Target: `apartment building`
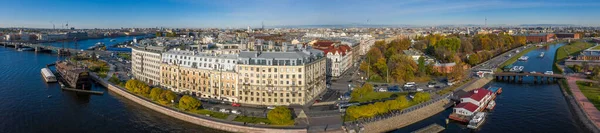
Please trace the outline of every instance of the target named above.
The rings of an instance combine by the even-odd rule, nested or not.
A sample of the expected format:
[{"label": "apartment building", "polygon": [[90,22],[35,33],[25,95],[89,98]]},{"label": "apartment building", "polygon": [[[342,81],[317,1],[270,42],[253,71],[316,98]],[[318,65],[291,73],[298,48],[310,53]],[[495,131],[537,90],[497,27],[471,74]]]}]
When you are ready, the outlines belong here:
[{"label": "apartment building", "polygon": [[233,102],[237,102],[238,100],[236,92],[238,83],[236,70],[237,55],[231,54],[201,53],[203,52],[175,49],[164,53],[163,54],[161,69],[161,84],[166,88],[176,92],[185,93],[204,98],[213,98]]},{"label": "apartment building", "polygon": [[137,79],[145,82],[152,86],[160,85],[160,73],[161,57],[161,53],[164,47],[143,46],[139,47],[132,47],[132,73],[136,80]]},{"label": "apartment building", "polygon": [[322,51],[309,48],[301,48],[297,49],[290,49],[290,51],[267,52],[257,51],[241,51],[238,60],[237,68],[239,80],[238,82],[239,98],[240,103],[256,105],[288,105],[295,104],[304,105],[315,99],[318,95],[326,89],[325,81],[326,69],[326,61]]}]

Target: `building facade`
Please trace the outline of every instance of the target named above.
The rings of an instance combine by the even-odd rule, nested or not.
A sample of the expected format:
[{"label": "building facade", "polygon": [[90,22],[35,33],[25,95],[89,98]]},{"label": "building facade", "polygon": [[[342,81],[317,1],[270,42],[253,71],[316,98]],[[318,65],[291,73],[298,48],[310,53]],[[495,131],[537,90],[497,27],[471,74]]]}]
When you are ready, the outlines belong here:
[{"label": "building facade", "polygon": [[321,93],[326,89],[325,82],[326,68],[326,60],[323,56],[323,52],[312,49],[303,49],[301,50],[274,52],[248,51],[241,52],[237,63],[239,80],[238,82],[240,103],[256,105],[291,105],[293,104],[304,105],[315,99]]},{"label": "building facade", "polygon": [[160,85],[160,73],[161,57],[161,53],[162,47],[132,47],[132,70],[133,76],[137,79],[145,82],[152,86]]},{"label": "building facade", "polygon": [[237,93],[237,77],[236,69],[237,55],[229,54],[201,53],[203,52],[174,49],[164,53],[163,52],[161,70],[161,84],[166,88],[174,91],[193,95],[204,98],[210,98],[233,102],[238,102]]}]

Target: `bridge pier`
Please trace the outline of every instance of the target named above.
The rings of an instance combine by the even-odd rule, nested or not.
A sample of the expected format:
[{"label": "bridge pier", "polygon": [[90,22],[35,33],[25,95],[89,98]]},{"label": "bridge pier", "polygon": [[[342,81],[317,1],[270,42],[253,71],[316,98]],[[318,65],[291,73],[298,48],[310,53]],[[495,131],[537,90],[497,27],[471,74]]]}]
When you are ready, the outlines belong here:
[{"label": "bridge pier", "polygon": [[523,82],[523,76],[519,76],[519,80],[518,78],[520,84],[521,83]]},{"label": "bridge pier", "polygon": [[549,83],[551,83],[550,78],[551,77],[546,77],[546,81]]},{"label": "bridge pier", "polygon": [[534,82],[535,85],[537,83],[537,79],[538,77],[537,76],[533,76]]}]

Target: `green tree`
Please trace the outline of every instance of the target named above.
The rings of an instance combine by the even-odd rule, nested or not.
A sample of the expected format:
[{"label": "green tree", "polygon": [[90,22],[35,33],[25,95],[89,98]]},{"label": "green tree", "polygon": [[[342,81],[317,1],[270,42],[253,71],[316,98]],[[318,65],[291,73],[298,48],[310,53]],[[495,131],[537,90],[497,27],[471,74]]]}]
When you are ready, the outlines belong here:
[{"label": "green tree", "polygon": [[421,55],[418,59],[418,65],[417,63],[418,67],[419,75],[421,75],[421,76],[427,73],[425,73],[426,71],[425,62],[425,58],[422,56]]},{"label": "green tree", "polygon": [[193,97],[186,95],[184,95],[179,101],[178,107],[183,110],[186,111],[194,111],[198,109],[201,105],[201,102],[197,99]]},{"label": "green tree", "polygon": [[369,93],[372,93],[374,89],[372,85],[368,83],[365,83],[362,87],[356,88],[352,91],[351,96],[351,101],[355,101],[361,98]]},{"label": "green tree", "polygon": [[385,103],[383,102],[377,102],[372,105],[376,108],[371,108],[374,109],[375,109],[377,113],[375,114],[383,114],[388,112],[390,107]]},{"label": "green tree", "polygon": [[422,103],[428,101],[430,98],[431,100],[430,95],[431,94],[422,92],[418,92],[414,95],[413,102],[418,103]]},{"label": "green tree", "polygon": [[116,74],[113,74],[111,77],[111,79],[110,77],[108,81],[114,84],[119,85],[121,81],[116,77]]},{"label": "green tree", "polygon": [[410,106],[410,103],[405,96],[401,96],[403,97],[398,97],[394,100],[398,102],[398,110],[400,110],[406,108]]},{"label": "green tree", "polygon": [[291,112],[287,107],[283,106],[278,106],[274,109],[269,111],[267,115],[267,117],[270,121],[272,124],[279,125],[291,125],[294,123]]},{"label": "green tree", "polygon": [[166,105],[170,103],[176,99],[177,97],[177,95],[173,92],[169,90],[164,90],[162,94],[161,93],[159,100],[157,101],[161,104]]},{"label": "green tree", "polygon": [[468,63],[471,65],[475,65],[480,62],[480,58],[478,54],[473,54],[471,55],[470,55],[468,59]]},{"label": "green tree", "polygon": [[162,95],[163,89],[155,87],[155,88],[152,89],[150,93],[149,98],[153,100],[153,101],[157,101],[160,97],[161,93]]}]

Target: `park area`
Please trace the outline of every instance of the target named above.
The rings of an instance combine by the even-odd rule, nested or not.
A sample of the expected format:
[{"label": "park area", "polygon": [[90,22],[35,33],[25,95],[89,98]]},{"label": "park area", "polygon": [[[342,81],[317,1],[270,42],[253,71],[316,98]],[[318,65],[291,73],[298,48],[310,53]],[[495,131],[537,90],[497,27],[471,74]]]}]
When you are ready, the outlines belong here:
[{"label": "park area", "polygon": [[566,58],[569,56],[571,56],[579,54],[581,51],[593,46],[593,44],[586,42],[575,42],[561,47],[557,49],[555,60],[555,62]]},{"label": "park area", "polygon": [[600,110],[600,85],[591,83],[590,82],[576,81],[577,85],[579,88],[579,89],[591,103],[593,103],[595,107],[599,110]]}]

